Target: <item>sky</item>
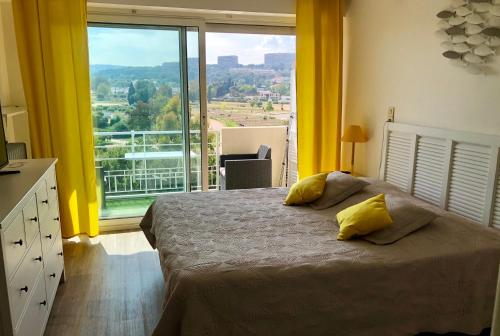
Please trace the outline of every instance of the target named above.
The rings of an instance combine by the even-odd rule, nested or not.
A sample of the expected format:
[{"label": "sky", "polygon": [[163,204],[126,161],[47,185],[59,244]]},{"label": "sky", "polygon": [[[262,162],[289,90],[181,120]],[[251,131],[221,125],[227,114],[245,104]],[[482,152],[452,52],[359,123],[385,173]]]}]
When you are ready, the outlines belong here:
[{"label": "sky", "polygon": [[[179,35],[177,31],[171,30],[88,27],[90,64],[100,64],[134,66],[152,66],[159,65],[165,62],[177,62],[179,58]],[[206,33],[207,64],[217,64],[217,56],[230,55],[238,55],[240,64],[264,64],[264,53],[295,52],[295,36],[247,34]],[[188,48],[188,57],[198,57],[197,32],[188,32],[187,40]]]}]

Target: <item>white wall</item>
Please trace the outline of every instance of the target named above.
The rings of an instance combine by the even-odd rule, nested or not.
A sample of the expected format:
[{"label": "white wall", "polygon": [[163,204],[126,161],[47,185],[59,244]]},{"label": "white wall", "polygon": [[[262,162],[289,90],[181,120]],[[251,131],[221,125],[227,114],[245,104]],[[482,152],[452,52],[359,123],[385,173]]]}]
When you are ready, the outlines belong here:
[{"label": "white wall", "polygon": [[[345,123],[350,124],[361,124],[365,129],[370,139],[368,143],[356,146],[356,171],[360,174],[374,177],[378,175],[383,129],[388,107],[396,106],[396,121],[406,123],[492,134],[500,134],[500,56],[496,56],[491,69],[496,73],[488,76],[468,74],[464,69],[451,65],[441,54],[440,39],[435,35],[438,21],[435,14],[448,7],[452,0],[352,0],[347,12],[345,30]],[[344,147],[344,162],[347,167],[350,160],[350,144]]]},{"label": "white wall", "polygon": [[93,3],[102,3],[126,5],[154,6],[163,7],[198,9],[214,10],[233,11],[256,12],[294,14],[295,12],[295,0],[254,0],[252,1],[246,0],[165,0],[92,0]]},{"label": "white wall", "polygon": [[273,186],[280,186],[280,176],[286,145],[286,126],[278,126],[276,127],[244,127],[222,128],[220,134],[221,150],[221,154],[238,154],[257,153],[258,149],[261,144],[265,144],[271,147],[273,178]]}]

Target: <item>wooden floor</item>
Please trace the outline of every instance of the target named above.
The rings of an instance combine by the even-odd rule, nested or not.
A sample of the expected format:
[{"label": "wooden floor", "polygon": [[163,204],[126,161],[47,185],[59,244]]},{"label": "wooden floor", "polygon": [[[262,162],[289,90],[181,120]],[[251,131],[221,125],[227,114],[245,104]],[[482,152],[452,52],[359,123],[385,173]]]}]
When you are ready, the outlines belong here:
[{"label": "wooden floor", "polygon": [[67,278],[66,283],[60,285],[49,319],[45,336],[109,335],[132,336],[151,335],[160,315],[164,292],[162,275],[157,252],[150,247],[142,232],[137,231],[102,235],[96,238],[73,239],[64,245],[66,273]]}]

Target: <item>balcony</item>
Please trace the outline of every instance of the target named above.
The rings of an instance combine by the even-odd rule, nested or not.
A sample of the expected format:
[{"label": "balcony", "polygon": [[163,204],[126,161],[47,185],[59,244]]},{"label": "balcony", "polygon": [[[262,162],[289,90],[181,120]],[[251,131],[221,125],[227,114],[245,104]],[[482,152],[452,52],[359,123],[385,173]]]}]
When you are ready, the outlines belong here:
[{"label": "balcony", "polygon": [[[95,132],[95,155],[97,175],[97,187],[99,199],[100,216],[103,219],[141,216],[158,195],[175,192],[183,192],[185,188],[185,172],[183,135],[181,131],[127,131],[125,132]],[[286,127],[245,127],[223,128],[218,131],[208,131],[208,168],[209,190],[219,190],[219,154],[255,152],[259,145],[263,143],[271,145],[273,157],[273,186],[282,185],[282,162],[285,156],[286,134]],[[191,147],[190,160],[190,178],[192,191],[201,191],[201,148],[199,131],[191,131],[190,136]]]}]

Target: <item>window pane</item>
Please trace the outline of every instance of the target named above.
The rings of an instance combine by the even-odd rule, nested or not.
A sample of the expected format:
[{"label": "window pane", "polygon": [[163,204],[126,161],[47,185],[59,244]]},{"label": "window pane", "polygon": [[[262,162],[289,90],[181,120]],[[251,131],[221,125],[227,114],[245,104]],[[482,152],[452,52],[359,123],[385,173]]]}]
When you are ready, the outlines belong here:
[{"label": "window pane", "polygon": [[142,216],[147,208],[159,193],[185,191],[184,154],[183,106],[181,96],[181,74],[179,44],[180,30],[175,28],[132,26],[100,25],[88,27],[90,60],[92,108],[95,134],[95,151],[101,207],[100,218]]},{"label": "window pane", "polygon": [[208,111],[210,129],[215,130],[222,127],[283,126],[288,124],[290,112],[290,80],[292,71],[295,67],[295,36],[277,35],[220,33],[206,33],[207,53]]}]

